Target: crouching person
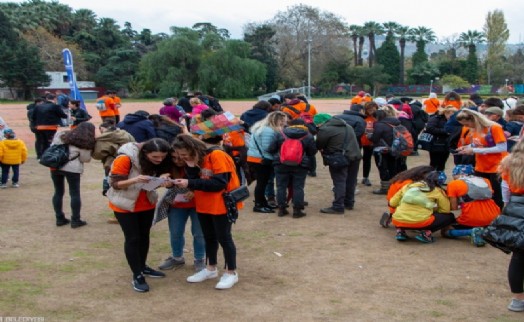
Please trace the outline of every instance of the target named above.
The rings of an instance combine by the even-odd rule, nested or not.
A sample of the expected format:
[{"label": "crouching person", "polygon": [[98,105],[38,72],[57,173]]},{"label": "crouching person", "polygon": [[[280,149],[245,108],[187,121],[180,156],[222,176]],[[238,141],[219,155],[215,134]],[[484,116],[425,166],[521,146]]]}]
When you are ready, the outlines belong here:
[{"label": "crouching person", "polygon": [[397,229],[396,239],[399,241],[404,241],[408,239],[406,230],[420,230],[420,234],[416,236],[416,239],[423,243],[433,243],[432,233],[450,225],[455,222],[454,216],[450,212],[450,202],[445,193],[439,186],[438,178],[440,173],[432,171],[422,180],[407,185],[397,192],[390,201],[390,205],[396,209],[392,217],[392,222]]},{"label": "crouching person", "polygon": [[332,117],[327,114],[321,113],[314,117],[315,124],[319,127],[316,142],[317,149],[321,151],[324,161],[324,165],[327,165],[334,185],[334,199],[331,207],[321,209],[321,213],[336,214],[344,214],[344,209],[353,210],[355,199],[355,191],[360,161],[362,157],[356,136],[352,127],[347,125],[345,121],[337,117]]}]

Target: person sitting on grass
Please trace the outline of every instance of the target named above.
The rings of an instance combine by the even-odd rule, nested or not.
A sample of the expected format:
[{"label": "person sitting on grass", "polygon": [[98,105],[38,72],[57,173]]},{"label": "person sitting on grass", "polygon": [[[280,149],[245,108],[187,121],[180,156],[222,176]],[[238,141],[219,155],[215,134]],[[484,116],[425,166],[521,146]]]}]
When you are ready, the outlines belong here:
[{"label": "person sitting on grass", "polygon": [[424,180],[414,182],[407,185],[397,192],[390,201],[390,206],[397,208],[392,216],[392,222],[397,229],[396,239],[399,241],[406,241],[408,237],[405,230],[421,230],[416,239],[423,243],[432,243],[434,240],[432,233],[450,225],[455,222],[454,216],[450,212],[450,203],[444,191],[439,185],[439,173],[436,171],[432,171],[425,176]]},{"label": "person sitting on grass", "polygon": [[485,241],[481,238],[483,228],[491,223],[500,213],[500,209],[491,198],[492,194],[492,189],[489,180],[481,177],[474,176],[474,170],[472,165],[458,165],[452,170],[453,180],[447,184],[447,192],[450,202],[452,211],[460,209],[460,215],[456,219],[456,223],[441,230],[442,236],[452,238],[466,236],[471,236],[471,241],[475,246],[480,247],[485,245]]}]

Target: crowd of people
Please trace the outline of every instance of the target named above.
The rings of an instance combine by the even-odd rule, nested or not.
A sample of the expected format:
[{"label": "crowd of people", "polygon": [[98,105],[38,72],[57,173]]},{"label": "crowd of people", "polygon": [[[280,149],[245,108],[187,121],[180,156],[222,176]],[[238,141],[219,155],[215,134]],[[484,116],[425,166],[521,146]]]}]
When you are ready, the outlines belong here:
[{"label": "crowd of people", "polygon": [[[254,212],[301,218],[306,216],[308,203],[304,191],[308,177],[317,177],[317,153],[328,168],[332,183],[332,203],[320,209],[321,213],[339,215],[354,210],[361,160],[363,164],[361,185],[371,186],[370,172],[377,171],[380,182],[373,194],[384,196],[390,209],[379,220],[384,227],[395,225],[395,239],[401,242],[409,240],[411,231],[415,231],[415,239],[423,243],[432,243],[438,230],[444,238],[469,237],[474,245],[480,247],[490,241],[485,230],[509,205],[522,203],[518,198],[524,189],[523,174],[506,165],[522,159],[524,106],[494,97],[483,99],[474,93],[465,101],[456,92],[450,92],[440,101],[434,92],[422,101],[406,97],[397,98],[392,95],[374,98],[362,91],[352,99],[348,109],[336,115],[319,112],[303,95],[292,93],[257,102],[235,120],[240,126],[224,134],[216,132],[193,133],[194,126],[220,117],[224,112],[217,99],[199,92],[187,97],[166,99],[156,115],[140,110],[127,113],[120,121],[121,101],[114,91],[110,91],[96,101],[102,122],[99,128],[101,134],[97,136],[89,115],[76,101],[68,101],[69,110],[65,112],[54,94],[49,93],[28,106],[28,118],[36,139],[35,150],[39,159],[51,145],[69,145],[69,160],[65,165],[50,172],[55,191],[52,200],[57,226],[70,225],[75,229],[87,224],[81,217],[80,179],[84,164],[93,158],[101,161],[104,171],[102,195],[107,196],[114,217],[109,220],[120,225],[125,238],[124,252],[133,276],[132,283],[134,291],[143,292],[150,290],[145,277],[162,278],[163,271],[184,265],[185,226],[190,217],[193,240],[195,273],[186,279],[193,284],[218,277],[217,254],[220,245],[224,251],[225,271],[215,287],[219,289],[231,288],[239,281],[236,266],[236,249],[232,234],[232,222],[222,194],[254,182]],[[4,140],[0,142],[0,161],[2,165],[1,189],[6,187],[9,168],[13,170],[12,185],[18,187],[19,167],[27,158],[27,149],[21,140],[17,140],[12,130],[2,125]],[[156,270],[147,265],[149,234],[156,212],[167,214],[172,254]],[[522,289],[524,274],[524,249],[515,249],[510,266],[510,284],[514,297],[509,310],[524,311],[524,295]],[[420,156],[418,149],[429,151],[428,164],[408,169],[406,158]],[[66,179],[71,197],[71,219],[66,218],[62,204]],[[159,177],[163,181],[155,187],[168,188],[159,202],[155,189],[145,188]],[[455,164],[449,181],[446,172],[446,164],[451,155]],[[69,130],[56,132],[64,119],[68,120]],[[15,145],[19,147],[16,155],[9,155],[4,151],[11,151]]]}]

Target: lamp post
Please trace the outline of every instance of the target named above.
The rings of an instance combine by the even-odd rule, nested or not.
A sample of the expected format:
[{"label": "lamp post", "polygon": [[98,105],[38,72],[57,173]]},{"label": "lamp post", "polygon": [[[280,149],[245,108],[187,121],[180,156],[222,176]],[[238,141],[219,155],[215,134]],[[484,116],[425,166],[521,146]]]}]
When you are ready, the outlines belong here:
[{"label": "lamp post", "polygon": [[505,89],[506,93],[509,93],[508,87],[508,83],[509,79],[506,78],[505,81]]},{"label": "lamp post", "polygon": [[431,95],[432,92],[433,80],[432,78],[430,81],[430,87],[429,94]]},{"label": "lamp post", "polygon": [[308,92],[307,94],[308,98],[311,98],[311,44],[312,40],[309,38],[306,40],[308,44]]}]

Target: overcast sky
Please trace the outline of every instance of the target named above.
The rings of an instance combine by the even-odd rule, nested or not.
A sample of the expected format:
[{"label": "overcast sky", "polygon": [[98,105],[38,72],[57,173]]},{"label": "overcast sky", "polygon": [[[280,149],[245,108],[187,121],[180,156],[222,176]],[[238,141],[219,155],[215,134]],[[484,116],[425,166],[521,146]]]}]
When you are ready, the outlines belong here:
[{"label": "overcast sky", "polygon": [[246,0],[138,0],[59,0],[58,2],[68,5],[74,9],[88,8],[94,11],[98,17],[108,17],[116,19],[121,27],[125,21],[131,22],[134,29],[138,31],[148,27],[155,33],[163,32],[169,33],[169,26],[191,27],[196,22],[210,22],[220,28],[228,29],[234,39],[242,38],[243,26],[250,22],[263,22],[270,19],[279,11],[285,11],[288,7],[301,3],[336,14],[349,24],[361,25],[367,21],[385,22],[394,21],[410,27],[425,26],[431,28],[439,39],[470,30],[482,30],[487,12],[496,9],[503,10],[510,33],[509,43],[519,43],[524,41],[524,0],[440,0],[436,1],[418,0],[367,0],[361,1],[327,0],[260,0],[256,1]]}]

